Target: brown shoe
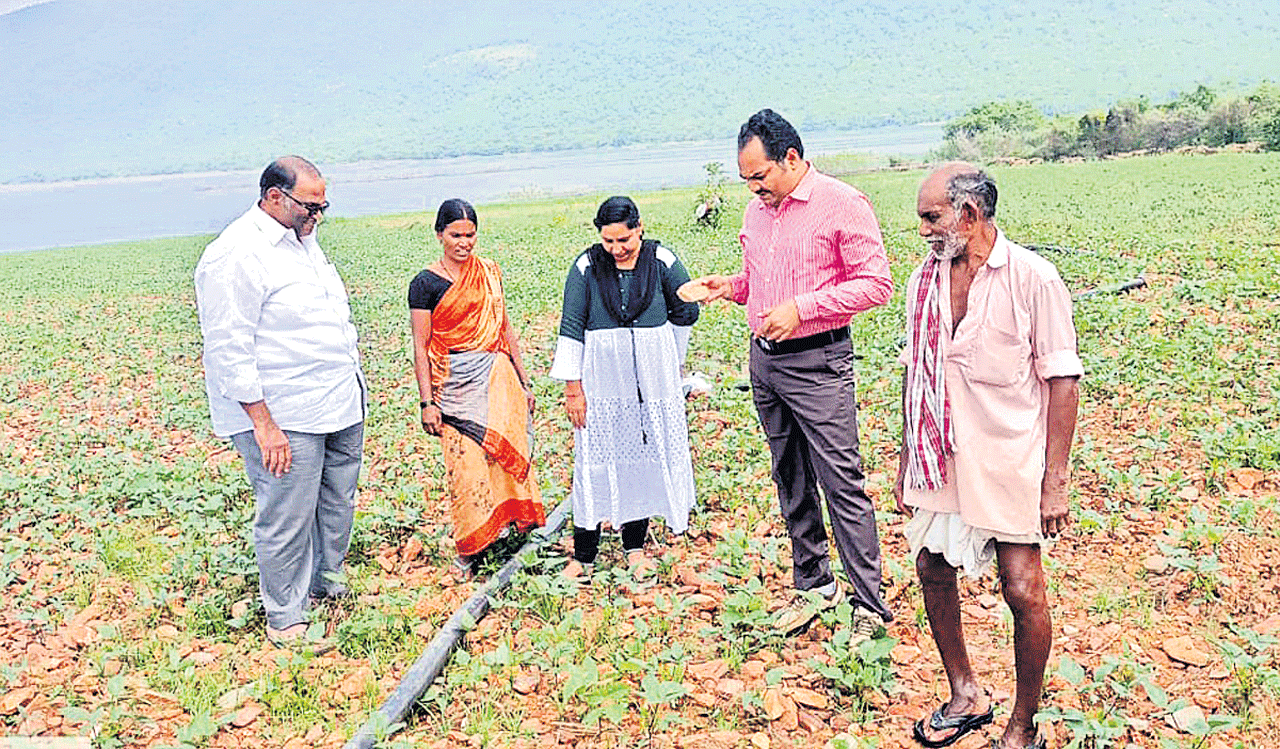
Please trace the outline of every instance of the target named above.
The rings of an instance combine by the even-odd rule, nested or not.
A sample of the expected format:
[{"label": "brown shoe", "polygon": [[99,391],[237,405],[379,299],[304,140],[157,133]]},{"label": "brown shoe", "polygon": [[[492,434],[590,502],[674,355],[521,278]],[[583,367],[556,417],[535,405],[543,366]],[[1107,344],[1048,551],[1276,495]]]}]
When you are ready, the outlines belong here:
[{"label": "brown shoe", "polygon": [[285,647],[297,640],[304,638],[307,630],[307,622],[299,622],[284,628],[278,629],[274,628],[269,625],[266,628],[266,635],[269,642],[276,647]]},{"label": "brown shoe", "polygon": [[858,604],[854,609],[851,618],[852,635],[850,641],[850,645],[855,645],[860,642],[874,638],[884,626],[883,621],[879,615]]}]

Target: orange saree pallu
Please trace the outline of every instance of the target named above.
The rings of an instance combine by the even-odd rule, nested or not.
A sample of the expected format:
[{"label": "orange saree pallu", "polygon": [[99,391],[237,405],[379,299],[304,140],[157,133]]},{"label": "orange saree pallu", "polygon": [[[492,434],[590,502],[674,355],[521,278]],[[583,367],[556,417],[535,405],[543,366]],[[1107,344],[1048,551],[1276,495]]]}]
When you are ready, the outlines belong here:
[{"label": "orange saree pallu", "polygon": [[442,451],[450,490],[455,545],[459,554],[469,556],[478,553],[492,543],[510,523],[523,531],[543,525],[545,514],[531,461],[532,419],[503,334],[506,317],[498,265],[473,255],[464,263],[459,276],[441,298],[432,315],[428,353],[432,367],[433,391],[444,418],[441,430]]}]

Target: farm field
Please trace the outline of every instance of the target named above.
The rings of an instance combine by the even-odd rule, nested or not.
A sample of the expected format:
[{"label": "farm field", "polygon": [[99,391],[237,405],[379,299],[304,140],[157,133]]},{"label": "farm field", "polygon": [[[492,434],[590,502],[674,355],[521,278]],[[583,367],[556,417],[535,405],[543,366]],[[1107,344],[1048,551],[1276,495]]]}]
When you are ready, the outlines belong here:
[{"label": "farm field", "polygon": [[[451,548],[438,443],[418,428],[405,298],[408,280],[439,253],[428,215],[408,214],[325,223],[320,241],[348,285],[370,390],[365,459],[348,573],[358,598],[320,612],[339,649],[315,659],[265,645],[249,531],[254,504],[237,454],[208,427],[191,273],[208,236],[0,257],[0,736],[93,736],[94,747],[340,747],[382,701],[445,619],[476,587],[448,583]],[[997,168],[1000,224],[1014,241],[1069,249],[1047,251],[1073,292],[1085,376],[1073,461],[1074,528],[1047,556],[1055,633],[1043,714],[1051,746],[1248,747],[1280,739],[1280,580],[1280,154],[1222,153]],[[641,583],[628,578],[615,537],[606,536],[594,586],[582,591],[558,579],[563,547],[539,560],[471,634],[390,747],[910,747],[912,724],[947,696],[890,490],[897,456],[902,286],[924,250],[913,215],[919,170],[852,176],[878,209],[899,290],[889,305],[854,319],[861,431],[870,492],[880,508],[887,599],[898,617],[881,638],[851,649],[845,607],[791,640],[768,631],[769,611],[786,600],[790,578],[788,541],[776,508],[766,446],[745,391],[746,330],[740,307],[710,305],[695,329],[688,368],[704,373],[716,389],[690,402],[689,420],[700,506],[683,538],[658,531],[659,575]],[[555,340],[563,279],[572,258],[591,241],[597,196],[480,207],[480,247],[505,270],[507,300],[537,384],[538,466],[548,510],[567,496],[573,450],[558,386],[546,377]],[[719,228],[693,227],[694,189],[636,195],[650,235],[674,248],[693,274],[734,271],[739,261],[736,234],[746,189],[733,184]],[[1002,726],[1012,700],[1011,622],[991,575],[961,586],[971,655],[998,702],[996,726]],[[1139,275],[1147,286],[1121,295],[1108,292]],[[985,746],[981,733],[957,746]]]}]

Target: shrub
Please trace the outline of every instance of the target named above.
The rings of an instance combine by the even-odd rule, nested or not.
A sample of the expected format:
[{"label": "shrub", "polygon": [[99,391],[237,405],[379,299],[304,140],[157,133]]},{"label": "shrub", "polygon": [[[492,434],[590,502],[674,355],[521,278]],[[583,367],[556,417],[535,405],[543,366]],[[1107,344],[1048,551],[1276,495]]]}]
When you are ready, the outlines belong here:
[{"label": "shrub", "polygon": [[1178,108],[1155,110],[1147,113],[1138,125],[1134,142],[1146,148],[1158,150],[1167,150],[1197,142],[1205,126],[1204,111],[1189,107],[1176,107]]},{"label": "shrub", "polygon": [[974,108],[964,115],[954,119],[945,126],[944,137],[948,139],[959,136],[972,137],[991,132],[1019,133],[1035,130],[1045,123],[1045,116],[1029,101],[1021,100],[1010,102],[990,102]]},{"label": "shrub", "polygon": [[1095,111],[1078,116],[1060,116],[1049,120],[1027,101],[993,102],[976,107],[944,126],[944,145],[934,153],[939,157],[986,161],[1009,157],[1058,159],[1070,156],[1096,157],[1141,150],[1164,151],[1196,143],[1215,147],[1258,140],[1270,150],[1280,150],[1280,86],[1266,81],[1246,96],[1221,96],[1202,84],[1162,105],[1152,105],[1145,96],[1118,102],[1105,111]]},{"label": "shrub", "polygon": [[1261,129],[1262,140],[1264,147],[1270,150],[1280,150],[1280,107],[1271,113],[1270,119],[1265,121]]},{"label": "shrub", "polygon": [[1253,106],[1248,99],[1228,99],[1214,106],[1208,116],[1201,139],[1206,145],[1219,146],[1235,143],[1247,142],[1247,126],[1253,112]]},{"label": "shrub", "polygon": [[1078,154],[1081,136],[1079,124],[1075,119],[1069,116],[1060,116],[1050,121],[1043,127],[1036,132],[1033,138],[1034,146],[1034,155],[1041,158],[1052,160]]}]

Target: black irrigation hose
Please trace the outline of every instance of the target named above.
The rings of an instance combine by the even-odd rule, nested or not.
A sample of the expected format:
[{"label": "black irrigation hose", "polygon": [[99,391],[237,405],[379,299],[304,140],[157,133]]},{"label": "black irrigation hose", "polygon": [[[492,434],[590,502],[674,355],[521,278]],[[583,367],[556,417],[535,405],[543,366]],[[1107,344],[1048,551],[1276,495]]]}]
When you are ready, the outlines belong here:
[{"label": "black irrigation hose", "polygon": [[[1082,292],[1072,295],[1073,301],[1094,296],[1100,294],[1119,294],[1147,286],[1144,276],[1139,276],[1131,280]],[[908,340],[904,336],[896,339],[897,349],[904,349]],[[742,390],[749,390],[749,383],[738,386]]]},{"label": "black irrigation hose", "polygon": [[1070,247],[1046,244],[1023,244],[1022,246],[1033,251],[1038,253],[1044,251],[1048,251],[1062,253],[1071,253],[1092,254],[1091,251]]},{"label": "black irrigation hose", "polygon": [[346,744],[343,749],[372,749],[379,741],[392,733],[391,727],[399,724],[442,671],[450,655],[461,639],[490,609],[493,595],[508,587],[516,572],[523,567],[535,551],[558,537],[565,524],[571,501],[566,499],[547,517],[546,524],[532,533],[529,539],[503,567],[487,581],[485,585],[457,609],[405,674],[391,695]]},{"label": "black irrigation hose", "polygon": [[[1132,280],[1115,285],[1095,289],[1075,294],[1072,298],[1077,299],[1086,298],[1100,294],[1119,294],[1147,286],[1144,277],[1140,275]],[[1045,244],[1026,244],[1022,246],[1038,253],[1044,251],[1063,253],[1090,253],[1090,251],[1071,247]]]},{"label": "black irrigation hose", "polygon": [[1085,298],[1101,294],[1119,294],[1147,286],[1144,277],[1140,275],[1129,281],[1114,285],[1102,287],[1078,293],[1072,298],[1077,299]]},{"label": "black irrigation hose", "polygon": [[[390,735],[390,728],[399,724],[442,671],[450,655],[461,639],[491,609],[491,596],[509,586],[513,577],[534,551],[552,541],[563,529],[569,509],[570,500],[565,500],[548,517],[545,525],[532,533],[530,538],[502,568],[476,593],[458,608],[410,668],[384,704],[376,711],[347,743],[343,749],[372,749],[380,739]],[[1076,294],[1075,300],[1102,293],[1117,294],[1146,286],[1145,278],[1140,276],[1116,286],[1100,288]],[[738,389],[748,389],[750,384],[738,383]],[[1048,249],[1071,251],[1067,248],[1044,247]],[[905,346],[905,338],[900,343]]]},{"label": "black irrigation hose", "polygon": [[[1140,275],[1132,280],[1111,286],[1103,287],[1075,294],[1073,299],[1080,299],[1102,294],[1119,294],[1147,286],[1144,277]],[[1038,253],[1044,251],[1063,253],[1072,253],[1091,254],[1092,251],[1070,247],[1045,244],[1025,244],[1024,247]]]}]

